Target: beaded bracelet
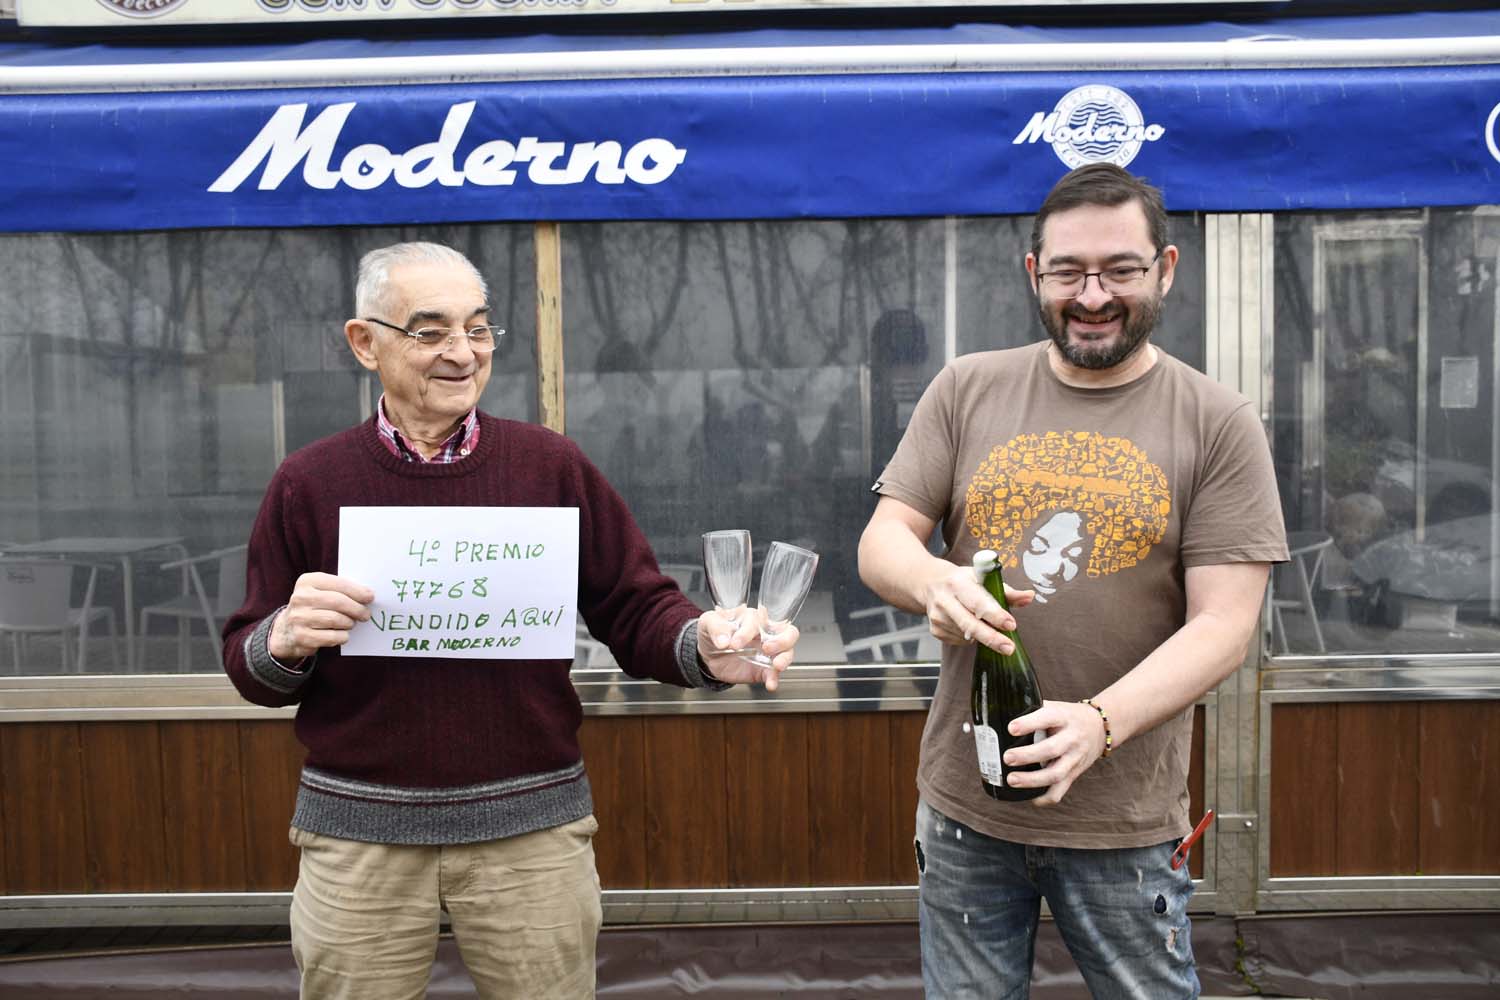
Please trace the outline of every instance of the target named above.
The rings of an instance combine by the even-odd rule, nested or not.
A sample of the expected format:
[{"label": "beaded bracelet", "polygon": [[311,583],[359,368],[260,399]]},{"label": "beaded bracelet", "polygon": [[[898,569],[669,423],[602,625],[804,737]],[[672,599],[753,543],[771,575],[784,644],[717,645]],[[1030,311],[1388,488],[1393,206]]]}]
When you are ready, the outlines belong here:
[{"label": "beaded bracelet", "polygon": [[1087,705],[1096,711],[1101,719],[1104,731],[1104,746],[1101,758],[1107,758],[1112,750],[1112,734],[1109,719],[1104,709],[1094,700],[1089,698],[1079,700],[1081,704]]}]

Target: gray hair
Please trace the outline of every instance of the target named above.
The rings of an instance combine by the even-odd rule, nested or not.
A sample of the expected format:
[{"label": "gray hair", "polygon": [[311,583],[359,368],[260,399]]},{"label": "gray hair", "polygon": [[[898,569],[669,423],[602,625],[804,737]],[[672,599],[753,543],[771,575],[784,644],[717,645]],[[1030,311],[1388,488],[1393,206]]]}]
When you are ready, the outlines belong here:
[{"label": "gray hair", "polygon": [[487,284],[474,264],[460,252],[445,245],[427,242],[406,242],[383,247],[366,253],[360,260],[355,291],[356,314],[362,317],[383,315],[390,308],[390,272],[399,266],[411,264],[444,264],[460,266],[467,269],[477,281],[483,294],[488,297]]}]

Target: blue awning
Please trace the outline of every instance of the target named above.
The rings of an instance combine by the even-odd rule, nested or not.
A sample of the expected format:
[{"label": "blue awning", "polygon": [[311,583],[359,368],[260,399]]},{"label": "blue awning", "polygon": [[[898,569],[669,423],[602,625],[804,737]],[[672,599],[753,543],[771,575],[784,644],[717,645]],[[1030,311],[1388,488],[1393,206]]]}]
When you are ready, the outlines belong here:
[{"label": "blue awning", "polygon": [[1115,161],[1161,185],[1172,210],[1253,211],[1500,203],[1500,13],[1454,13],[1141,28],[1018,28],[990,26],[882,31],[751,31],[700,35],[324,41],[262,46],[0,46],[0,230],[51,231],[527,220],[916,216],[1030,213],[1062,172],[1082,162]]}]

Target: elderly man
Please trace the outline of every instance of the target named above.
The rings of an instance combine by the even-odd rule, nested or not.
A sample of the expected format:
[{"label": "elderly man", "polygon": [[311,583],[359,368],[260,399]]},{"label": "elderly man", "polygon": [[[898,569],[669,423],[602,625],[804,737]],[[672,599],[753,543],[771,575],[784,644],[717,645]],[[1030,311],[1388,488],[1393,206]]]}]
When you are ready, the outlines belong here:
[{"label": "elderly man", "polygon": [[[930,997],[1027,997],[1040,898],[1045,898],[1094,998],[1164,1000],[1198,996],[1186,908],[1192,880],[1170,857],[1189,828],[1186,778],[1193,703],[1240,665],[1257,624],[1270,564],[1288,557],[1268,444],[1253,403],[1156,348],[1149,340],[1178,263],[1159,191],[1113,164],[1092,164],[1066,174],[1042,203],[1025,263],[1046,339],[1025,347],[959,357],[930,384],[876,490],[882,495],[860,544],[860,573],[872,589],[900,608],[925,612],[944,647],[941,676],[922,739],[916,837],[924,982]],[[1046,791],[1029,802],[997,801],[982,789],[974,735],[966,734],[975,641],[1005,651],[1018,620],[1047,700],[1000,734],[1005,764],[1013,787]],[[980,549],[995,549],[1019,586],[1011,615],[976,582],[968,566]],[[942,523],[946,556],[930,556],[923,542]]]},{"label": "elderly man", "polygon": [[290,836],[302,853],[292,908],[292,936],[304,997],[373,999],[422,996],[430,973],[442,910],[446,909],[466,964],[485,998],[592,997],[601,901],[591,842],[597,827],[577,737],[582,712],[565,660],[498,660],[340,656],[353,626],[369,619],[374,592],[362,581],[336,576],[340,506],[576,507],[579,512],[578,609],[628,673],[690,688],[757,681],[761,668],[727,651],[760,645],[775,663],[764,678],[768,689],[791,661],[795,627],[761,644],[754,614],[735,627],[718,612],[701,613],[660,570],[651,550],[618,494],[570,440],[536,425],[495,419],[476,409],[501,329],[491,325],[485,282],[470,261],[446,246],[410,242],[373,251],[360,262],[355,317],[344,328],[355,359],[379,376],[384,394],[371,420],[297,451],[279,467],[266,492],[250,541],[247,599],[224,628],[225,669],[244,698],[269,707],[297,703],[296,732],[307,749]]}]

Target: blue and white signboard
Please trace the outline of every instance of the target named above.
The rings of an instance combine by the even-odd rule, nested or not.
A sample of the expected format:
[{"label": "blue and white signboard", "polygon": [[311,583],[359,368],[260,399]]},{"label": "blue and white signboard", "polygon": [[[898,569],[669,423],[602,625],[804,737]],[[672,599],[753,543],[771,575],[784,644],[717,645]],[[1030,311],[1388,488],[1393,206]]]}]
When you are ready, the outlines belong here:
[{"label": "blue and white signboard", "polygon": [[1500,203],[1500,64],[1369,68],[1122,72],[914,73],[588,80],[126,93],[55,93],[0,95],[0,230],[49,231],[524,220],[921,216],[1030,213],[1063,171],[1087,162],[1113,161],[1160,184],[1173,211],[1258,211]]}]

